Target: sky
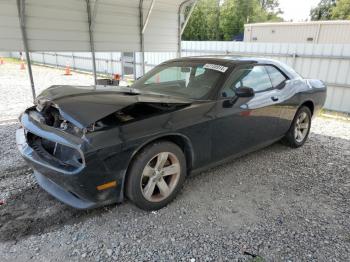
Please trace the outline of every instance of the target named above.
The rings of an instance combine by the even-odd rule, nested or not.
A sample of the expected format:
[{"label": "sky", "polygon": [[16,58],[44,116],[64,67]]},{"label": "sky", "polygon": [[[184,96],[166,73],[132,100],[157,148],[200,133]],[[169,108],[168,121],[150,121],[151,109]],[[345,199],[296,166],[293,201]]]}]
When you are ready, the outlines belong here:
[{"label": "sky", "polygon": [[317,4],[321,1],[319,0],[279,0],[281,10],[285,13],[281,15],[286,21],[290,21],[291,19],[295,22],[302,21],[306,20],[304,19],[310,20],[309,14],[311,8],[317,6]]}]

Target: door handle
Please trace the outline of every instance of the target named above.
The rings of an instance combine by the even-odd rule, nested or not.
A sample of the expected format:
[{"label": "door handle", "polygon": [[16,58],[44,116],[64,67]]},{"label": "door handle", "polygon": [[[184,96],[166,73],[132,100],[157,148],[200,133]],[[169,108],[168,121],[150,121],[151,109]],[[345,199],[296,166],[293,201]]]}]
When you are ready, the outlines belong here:
[{"label": "door handle", "polygon": [[276,96],[272,96],[271,98],[273,102],[274,101],[275,102],[279,100],[280,99]]}]

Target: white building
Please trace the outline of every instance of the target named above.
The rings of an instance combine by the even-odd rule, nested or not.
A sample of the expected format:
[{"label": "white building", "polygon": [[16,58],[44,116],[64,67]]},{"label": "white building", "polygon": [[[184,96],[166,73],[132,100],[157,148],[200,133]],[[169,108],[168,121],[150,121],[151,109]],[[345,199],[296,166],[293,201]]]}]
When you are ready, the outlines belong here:
[{"label": "white building", "polygon": [[326,44],[350,44],[350,21],[344,20],[337,21],[322,21],[300,22],[290,22],[268,23],[264,23],[246,24],[244,32],[244,42],[267,42],[290,43],[303,43]]}]

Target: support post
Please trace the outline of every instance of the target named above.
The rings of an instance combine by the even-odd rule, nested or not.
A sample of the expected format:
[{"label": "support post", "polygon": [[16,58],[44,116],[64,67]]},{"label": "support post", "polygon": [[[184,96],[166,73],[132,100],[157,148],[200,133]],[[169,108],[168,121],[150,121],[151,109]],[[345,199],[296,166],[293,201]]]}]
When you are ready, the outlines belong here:
[{"label": "support post", "polygon": [[295,68],[296,59],[297,55],[295,51],[292,55],[292,67]]},{"label": "support post", "polygon": [[31,61],[29,53],[28,41],[27,36],[25,25],[25,0],[17,0],[17,4],[18,14],[21,31],[23,44],[27,62],[28,72],[30,80],[31,87],[33,99],[33,101],[35,101],[36,95],[34,82],[32,70],[31,65]]},{"label": "support post", "polygon": [[321,29],[321,23],[319,23],[317,29],[316,36],[316,38],[314,42],[316,44],[320,43],[319,42],[319,37]]},{"label": "support post", "polygon": [[133,66],[134,80],[138,79],[137,78],[137,73],[136,70],[137,72],[136,61],[136,52],[133,52]]},{"label": "support post", "polygon": [[58,56],[56,51],[55,54],[55,58],[56,64],[56,68],[58,68]]},{"label": "support post", "polygon": [[113,54],[114,53],[110,52],[110,59],[111,63],[110,64],[111,71],[111,75],[112,77],[114,73],[113,64]]},{"label": "support post", "polygon": [[150,8],[149,8],[145,22],[143,24],[142,31],[143,35],[145,31],[149,22],[150,17],[154,7],[155,1],[156,0],[152,0]]},{"label": "support post", "polygon": [[185,21],[182,26],[181,31],[181,36],[182,36],[185,29],[191,16],[193,12],[197,2],[194,2],[192,5],[190,10],[185,20]]},{"label": "support post", "polygon": [[121,61],[121,71],[122,79],[126,78],[125,77],[124,62],[124,52],[121,52],[120,63]]},{"label": "support post", "polygon": [[74,52],[72,52],[72,68],[75,70],[76,69],[75,60]]},{"label": "support post", "polygon": [[140,0],[139,5],[139,9],[140,27],[140,36],[141,60],[142,76],[145,72],[145,67],[144,54],[145,50],[144,43],[144,34],[146,29],[149,22],[149,20],[155,4],[155,0],[152,0],[151,4],[146,17],[146,19],[144,22],[143,5],[143,0]]},{"label": "support post", "polygon": [[139,5],[139,16],[140,20],[139,22],[140,32],[139,34],[140,38],[140,42],[141,60],[141,75],[144,75],[145,73],[145,69],[144,48],[144,35],[143,30],[144,24],[143,7],[143,0],[140,0]]},{"label": "support post", "polygon": [[[97,84],[97,78],[96,65],[95,52],[93,35],[92,24],[92,20],[91,9],[90,0],[86,0],[87,11],[88,21],[89,38],[90,44],[90,48],[92,56],[92,63],[93,69],[94,81],[95,87]],[[95,4],[96,6],[96,1]]]},{"label": "support post", "polygon": [[[181,48],[182,35],[185,28],[192,13],[194,9],[196,2],[197,1],[191,0],[186,0],[180,4],[178,11],[178,52],[177,56],[180,57],[181,57]],[[181,14],[184,8],[193,1],[194,1],[193,5],[183,25],[181,22]]]}]

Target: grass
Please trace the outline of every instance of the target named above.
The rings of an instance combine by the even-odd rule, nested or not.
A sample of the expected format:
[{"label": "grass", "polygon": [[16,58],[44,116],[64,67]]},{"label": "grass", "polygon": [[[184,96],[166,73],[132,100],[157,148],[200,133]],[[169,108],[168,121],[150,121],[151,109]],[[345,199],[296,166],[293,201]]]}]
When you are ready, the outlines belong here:
[{"label": "grass", "polygon": [[7,63],[14,63],[19,64],[20,63],[20,59],[16,58],[3,58],[4,62]]},{"label": "grass", "polygon": [[253,262],[265,262],[266,261],[263,257],[259,256],[257,256],[248,261]]},{"label": "grass", "polygon": [[350,121],[350,114],[348,113],[343,112],[339,112],[323,109],[319,112],[318,117],[331,118],[346,121]]}]

